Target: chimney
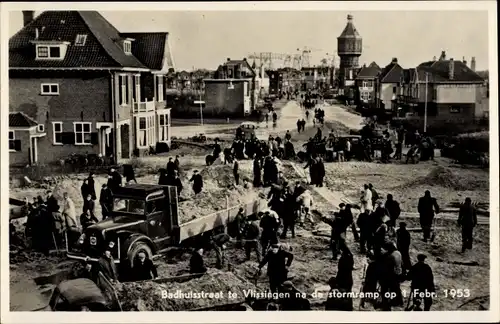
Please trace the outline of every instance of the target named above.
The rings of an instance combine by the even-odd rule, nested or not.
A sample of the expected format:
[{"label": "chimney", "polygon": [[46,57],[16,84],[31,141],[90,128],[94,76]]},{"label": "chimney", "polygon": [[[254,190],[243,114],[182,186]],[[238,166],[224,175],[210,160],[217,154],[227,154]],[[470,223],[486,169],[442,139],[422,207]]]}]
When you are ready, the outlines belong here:
[{"label": "chimney", "polygon": [[471,70],[475,72],[476,70],[476,62],[475,57],[472,57],[471,60],[471,67],[470,65]]},{"label": "chimney", "polygon": [[433,56],[433,61],[435,62],[437,60],[436,56]]},{"label": "chimney", "polygon": [[23,26],[25,26],[32,22],[34,18],[34,11],[22,11],[23,15]]},{"label": "chimney", "polygon": [[227,58],[228,63],[231,59],[229,58]]},{"label": "chimney", "polygon": [[446,60],[446,52],[444,51],[443,50],[439,59],[441,61]]},{"label": "chimney", "polygon": [[463,64],[467,65],[467,60],[466,62],[465,57],[463,57],[462,62]]},{"label": "chimney", "polygon": [[454,79],[454,62],[453,58],[450,58],[449,61],[449,79],[452,80]]},{"label": "chimney", "polygon": [[398,62],[397,58],[392,58],[391,64],[392,63],[393,64],[397,64]]},{"label": "chimney", "polygon": [[244,59],[242,60],[246,62],[248,60],[246,58],[242,58]]}]

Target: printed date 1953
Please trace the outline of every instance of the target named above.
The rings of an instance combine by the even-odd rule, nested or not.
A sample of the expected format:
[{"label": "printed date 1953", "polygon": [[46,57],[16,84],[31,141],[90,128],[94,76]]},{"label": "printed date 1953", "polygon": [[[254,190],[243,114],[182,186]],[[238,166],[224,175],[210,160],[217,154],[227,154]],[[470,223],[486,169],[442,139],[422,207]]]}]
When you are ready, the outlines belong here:
[{"label": "printed date 1953", "polygon": [[[434,292],[431,292],[427,290],[419,290],[417,289],[413,290],[413,297],[427,298],[430,297],[435,298],[439,297],[450,298],[454,299],[467,298],[471,296],[471,293],[469,289],[442,289],[438,291]],[[407,292],[403,290],[402,293],[405,298],[408,294]]]}]

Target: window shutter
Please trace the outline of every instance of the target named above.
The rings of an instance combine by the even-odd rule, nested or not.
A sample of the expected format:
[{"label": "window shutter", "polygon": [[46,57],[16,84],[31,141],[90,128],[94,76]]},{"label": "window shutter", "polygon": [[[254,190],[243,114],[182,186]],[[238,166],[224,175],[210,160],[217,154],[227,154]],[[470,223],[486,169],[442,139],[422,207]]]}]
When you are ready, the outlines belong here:
[{"label": "window shutter", "polygon": [[21,151],[21,140],[15,140],[14,143],[14,147],[15,151]]},{"label": "window shutter", "polygon": [[75,133],[73,132],[63,132],[61,136],[63,145],[64,144],[75,144]]},{"label": "window shutter", "polygon": [[91,132],[91,144],[93,145],[97,145],[98,143],[98,134],[97,132],[93,132],[92,134]]}]

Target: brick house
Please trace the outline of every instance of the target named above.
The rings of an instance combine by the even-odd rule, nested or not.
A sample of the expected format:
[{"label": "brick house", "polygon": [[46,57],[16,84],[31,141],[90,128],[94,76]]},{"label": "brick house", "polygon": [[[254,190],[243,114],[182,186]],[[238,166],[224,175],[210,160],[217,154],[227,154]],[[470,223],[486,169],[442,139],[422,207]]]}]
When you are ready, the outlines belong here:
[{"label": "brick house", "polygon": [[373,61],[369,66],[363,66],[359,72],[356,77],[356,85],[358,89],[359,95],[359,99],[363,104],[371,106],[376,106],[377,93],[378,87],[378,80],[381,70],[379,66]]},{"label": "brick house", "polygon": [[217,69],[214,78],[204,79],[205,87],[205,107],[203,111],[204,116],[229,117],[240,117],[250,115],[254,109],[259,90],[256,85],[257,74],[245,58],[241,60],[231,60],[229,57],[226,62]]},{"label": "brick house", "polygon": [[[21,141],[28,135],[17,135],[22,131],[15,126],[21,117],[10,117],[9,131],[14,131],[15,138],[21,138],[20,151],[10,152],[11,164],[25,165],[31,163],[46,163],[65,158],[71,154],[99,154],[116,157],[118,161],[124,158],[130,158],[134,150],[144,151],[159,142],[170,143],[170,109],[165,105],[165,76],[174,64],[171,56],[167,33],[121,33],[96,11],[45,11],[35,18],[33,11],[24,11],[24,27],[9,39],[9,112],[20,113],[29,121],[29,130],[32,140]],[[33,135],[31,126],[34,122],[37,126],[38,133]],[[29,157],[25,155],[25,150],[31,153]]]},{"label": "brick house", "polygon": [[397,109],[397,105],[396,102],[398,93],[399,95],[401,81],[403,73],[403,69],[398,63],[397,58],[393,58],[390,64],[383,68],[379,76],[378,81],[378,92],[377,96],[380,101],[380,108],[385,108],[386,111],[393,111]]},{"label": "brick house", "polygon": [[429,123],[440,120],[462,122],[466,122],[485,117],[483,106],[487,105],[487,90],[483,79],[474,71],[475,65],[475,58],[471,62],[471,67],[467,66],[465,59],[461,60],[447,59],[444,50],[439,59],[422,63],[414,69],[409,69],[404,74],[402,80],[402,92],[398,99],[399,104],[408,115],[417,118],[424,116],[425,105],[427,101],[427,114]]}]

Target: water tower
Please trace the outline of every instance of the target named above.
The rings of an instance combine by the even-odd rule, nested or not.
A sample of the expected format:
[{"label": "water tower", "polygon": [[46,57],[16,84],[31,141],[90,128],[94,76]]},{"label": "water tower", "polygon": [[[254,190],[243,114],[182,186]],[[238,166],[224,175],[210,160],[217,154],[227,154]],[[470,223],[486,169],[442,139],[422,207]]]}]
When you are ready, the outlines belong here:
[{"label": "water tower", "polygon": [[337,39],[338,50],[337,51],[340,58],[339,72],[339,76],[341,87],[349,86],[352,85],[359,67],[359,58],[362,53],[362,39],[358,32],[353,24],[353,15],[347,15],[347,24],[340,36]]}]

